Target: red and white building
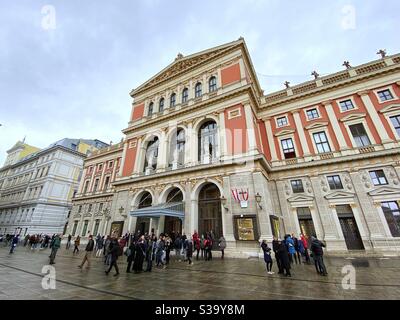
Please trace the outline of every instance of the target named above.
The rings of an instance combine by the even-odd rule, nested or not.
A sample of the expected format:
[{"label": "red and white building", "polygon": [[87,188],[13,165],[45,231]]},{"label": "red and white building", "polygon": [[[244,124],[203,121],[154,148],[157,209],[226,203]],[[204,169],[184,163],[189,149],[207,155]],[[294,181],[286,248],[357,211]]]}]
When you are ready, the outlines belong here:
[{"label": "red and white building", "polygon": [[[233,42],[185,57],[179,54],[173,63],[131,92],[133,100],[131,117],[127,128],[123,130],[126,137],[121,148],[121,166],[112,181],[112,203],[110,207],[111,220],[118,223],[121,232],[183,232],[190,235],[196,230],[201,233],[211,231],[218,237],[223,234],[228,242],[228,250],[233,254],[250,254],[258,251],[258,239],[271,241],[274,235],[280,237],[287,233],[316,235],[327,243],[327,250],[335,251],[354,250],[377,251],[400,250],[400,55],[383,56],[379,59],[326,76],[320,77],[315,73],[314,79],[265,96],[260,86],[243,38]],[[104,234],[119,229],[105,223]],[[86,163],[95,163],[92,156]],[[80,192],[85,193],[83,180]],[[89,185],[95,184],[92,176]]]}]

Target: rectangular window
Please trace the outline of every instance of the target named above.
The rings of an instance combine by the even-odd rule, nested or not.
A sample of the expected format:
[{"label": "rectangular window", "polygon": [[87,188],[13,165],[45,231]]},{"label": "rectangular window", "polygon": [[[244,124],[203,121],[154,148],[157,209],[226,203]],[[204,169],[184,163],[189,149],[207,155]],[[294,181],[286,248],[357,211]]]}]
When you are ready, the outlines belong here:
[{"label": "rectangular window", "polygon": [[99,181],[99,179],[95,179],[94,187],[93,188],[93,192],[96,192],[98,187]]},{"label": "rectangular window", "polygon": [[101,165],[100,163],[98,166],[98,171],[101,171],[103,167],[102,163]]},{"label": "rectangular window", "polygon": [[390,119],[394,127],[399,138],[400,138],[400,115],[396,115],[398,116],[394,116],[390,117]]},{"label": "rectangular window", "polygon": [[339,175],[335,175],[333,176],[328,176],[327,179],[329,186],[331,190],[342,189],[343,189],[343,186]]},{"label": "rectangular window", "polygon": [[306,112],[308,120],[310,120],[314,119],[319,118],[319,116],[318,112],[316,108],[308,110]]},{"label": "rectangular window", "polygon": [[88,209],[89,214],[91,211],[92,213],[92,204],[89,204]]},{"label": "rectangular window", "polygon": [[350,100],[341,101],[340,104],[341,111],[347,111],[353,109],[354,109],[354,104],[353,106],[352,100],[348,99]]},{"label": "rectangular window", "polygon": [[102,212],[103,207],[103,203],[100,203],[99,206],[98,211],[101,212]]},{"label": "rectangular window", "polygon": [[112,168],[113,166],[113,161],[110,161],[108,164],[108,168]]},{"label": "rectangular window", "polygon": [[72,235],[73,236],[75,236],[78,224],[78,221],[75,221],[73,226]]},{"label": "rectangular window", "polygon": [[291,184],[293,193],[300,193],[304,192],[303,183],[302,185],[302,180],[300,179],[296,180],[291,180]]},{"label": "rectangular window", "polygon": [[292,139],[290,138],[286,139],[281,140],[282,149],[284,154],[285,159],[295,158],[296,156],[296,155]]},{"label": "rectangular window", "polygon": [[393,201],[388,201],[390,202],[382,202],[381,205],[387,222],[391,233],[393,237],[400,237],[400,212],[399,205],[397,202]]},{"label": "rectangular window", "polygon": [[370,176],[372,181],[375,186],[380,185],[384,185],[388,184],[383,170],[376,170],[374,171],[370,171]]},{"label": "rectangular window", "polygon": [[93,234],[93,235],[97,235],[98,229],[99,229],[100,221],[101,220],[96,220],[95,223]]},{"label": "rectangular window", "polygon": [[331,151],[329,143],[326,136],[325,132],[322,131],[322,132],[315,133],[313,134],[314,140],[315,143],[318,151],[318,153],[324,153],[329,152]]},{"label": "rectangular window", "polygon": [[81,204],[78,208],[78,213],[81,213],[82,211],[82,206]]},{"label": "rectangular window", "polygon": [[393,99],[393,95],[391,93],[389,89],[384,89],[386,90],[379,91],[377,92],[380,100],[381,102],[389,100],[392,100]]},{"label": "rectangular window", "polygon": [[86,221],[85,219],[84,224],[81,236],[85,236],[86,234],[89,221],[87,219]]},{"label": "rectangular window", "polygon": [[83,193],[87,193],[89,185],[89,181],[86,181],[85,184]]},{"label": "rectangular window", "polygon": [[288,125],[288,121],[286,116],[284,117],[277,118],[277,125],[278,127],[282,127]]},{"label": "rectangular window", "polygon": [[369,138],[367,134],[363,125],[364,124],[359,123],[359,124],[350,125],[349,128],[353,137],[357,147],[362,147],[366,146],[371,145],[370,139]]},{"label": "rectangular window", "polygon": [[108,175],[105,179],[104,187],[105,191],[109,186],[110,181],[110,177]]}]

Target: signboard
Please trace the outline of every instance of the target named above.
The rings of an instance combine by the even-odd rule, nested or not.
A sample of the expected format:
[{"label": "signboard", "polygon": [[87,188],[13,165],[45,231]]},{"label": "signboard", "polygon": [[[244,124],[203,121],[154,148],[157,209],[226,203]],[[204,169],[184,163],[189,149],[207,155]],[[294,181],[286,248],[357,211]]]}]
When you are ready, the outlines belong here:
[{"label": "signboard", "polygon": [[123,221],[119,221],[117,222],[113,222],[111,225],[110,235],[116,237],[121,237],[123,229],[123,225],[124,223]]},{"label": "signboard", "polygon": [[234,199],[239,203],[241,208],[246,208],[248,207],[248,203],[249,193],[248,189],[241,189],[239,190],[235,188],[234,190],[232,187],[231,191]]},{"label": "signboard", "polygon": [[236,219],[238,234],[238,240],[244,240],[251,241],[255,240],[254,230],[253,219],[251,218],[238,218]]}]

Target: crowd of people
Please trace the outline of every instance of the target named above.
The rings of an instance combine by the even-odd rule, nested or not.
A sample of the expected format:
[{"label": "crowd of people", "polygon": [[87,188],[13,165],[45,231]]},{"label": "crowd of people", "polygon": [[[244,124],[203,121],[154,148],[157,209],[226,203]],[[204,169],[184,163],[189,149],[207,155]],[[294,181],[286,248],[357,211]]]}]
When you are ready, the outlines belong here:
[{"label": "crowd of people", "polygon": [[[323,258],[323,248],[325,244],[319,240],[314,234],[309,238],[302,233],[299,239],[293,234],[286,234],[283,240],[276,237],[275,236],[272,242],[272,251],[265,240],[262,241],[261,246],[264,256],[267,272],[269,274],[275,274],[272,271],[273,260],[271,254],[273,250],[278,269],[278,274],[281,274],[287,277],[291,277],[291,273],[290,271],[294,264],[311,264],[310,255],[314,262],[317,273],[323,276],[327,276],[328,275]],[[311,254],[309,253],[309,249],[311,250]]]},{"label": "crowd of people", "polygon": [[[156,268],[165,269],[169,265],[171,252],[174,252],[177,261],[187,262],[189,266],[193,266],[193,256],[197,260],[201,259],[205,261],[212,261],[212,250],[219,250],[223,260],[226,246],[226,239],[222,236],[217,240],[212,231],[199,235],[196,231],[190,236],[173,232],[169,234],[161,233],[158,238],[154,233],[149,234],[138,231],[134,234],[126,234],[122,237],[97,235],[95,239],[90,235],[84,251],[83,261],[77,266],[82,269],[86,263],[86,268],[90,268],[92,256],[103,259],[107,276],[114,267],[116,276],[120,275],[117,259],[125,254],[127,261],[127,273],[151,272],[154,264]],[[328,275],[323,258],[325,244],[314,236],[308,237],[302,233],[298,239],[294,234],[286,234],[283,240],[274,237],[271,249],[264,239],[261,243],[267,273],[272,275],[273,260],[272,253],[273,251],[279,274],[291,278],[291,270],[295,264],[311,264],[311,258],[313,259],[317,273],[323,276]],[[14,253],[15,248],[20,244],[33,250],[51,248],[49,264],[55,264],[56,253],[61,246],[62,236],[57,234],[51,236],[43,234],[26,235],[23,239],[17,234],[1,236],[0,241],[4,242],[5,246],[10,246],[10,254]],[[77,236],[73,241],[73,255],[79,254],[81,238]],[[70,250],[72,242],[72,236],[68,235],[65,250]]]}]

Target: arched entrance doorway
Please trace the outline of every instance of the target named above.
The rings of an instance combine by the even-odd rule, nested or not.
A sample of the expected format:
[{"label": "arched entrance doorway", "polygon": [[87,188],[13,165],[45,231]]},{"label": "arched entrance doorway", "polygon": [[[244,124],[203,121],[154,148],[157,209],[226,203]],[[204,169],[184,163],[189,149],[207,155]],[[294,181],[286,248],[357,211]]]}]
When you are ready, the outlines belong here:
[{"label": "arched entrance doorway", "polygon": [[[164,232],[170,235],[173,235],[178,233],[182,233],[182,220],[176,217],[167,216],[166,215],[165,220]],[[166,200],[166,203],[179,203],[183,202],[183,196],[182,191],[178,188],[173,188],[169,193]]]},{"label": "arched entrance doorway", "polygon": [[[215,184],[211,183],[204,185],[200,191],[198,205],[199,205],[198,224],[198,231],[200,235],[205,233],[212,232],[216,240],[220,238],[223,232],[222,221],[222,217],[220,196],[220,192],[218,188]],[[213,242],[216,244],[217,240]]]},{"label": "arched entrance doorway", "polygon": [[[148,232],[152,230],[149,230],[150,224],[150,219],[145,217],[140,217],[137,219],[136,226],[136,232],[140,231],[141,234],[146,234],[144,233]],[[150,193],[146,191],[143,194],[140,198],[138,206],[138,209],[144,208],[152,206],[152,197]]]}]

